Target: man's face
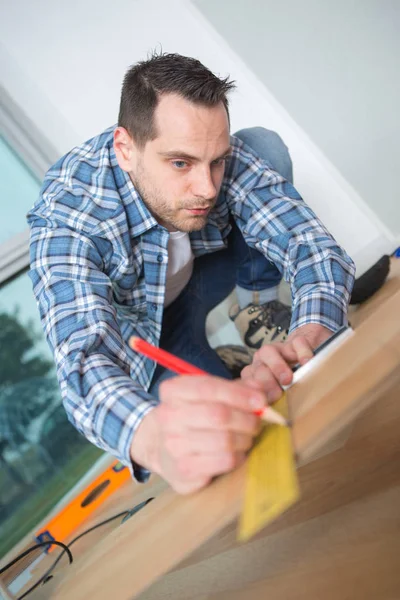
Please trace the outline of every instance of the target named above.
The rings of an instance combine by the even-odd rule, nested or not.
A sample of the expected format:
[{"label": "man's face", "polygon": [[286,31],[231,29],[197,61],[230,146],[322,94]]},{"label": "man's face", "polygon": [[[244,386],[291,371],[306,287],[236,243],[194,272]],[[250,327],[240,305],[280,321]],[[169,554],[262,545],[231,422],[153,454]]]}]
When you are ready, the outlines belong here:
[{"label": "man's face", "polygon": [[[216,202],[223,178],[226,159],[230,152],[229,125],[226,111],[222,102],[214,107],[206,107],[192,103],[174,94],[169,94],[161,97],[154,116],[157,138],[148,142],[139,150],[124,128],[116,129],[114,145],[120,166],[127,171],[143,200],[158,222],[171,231],[176,230],[188,232],[202,229],[207,221],[207,215]],[[126,158],[122,165],[121,154]]]}]

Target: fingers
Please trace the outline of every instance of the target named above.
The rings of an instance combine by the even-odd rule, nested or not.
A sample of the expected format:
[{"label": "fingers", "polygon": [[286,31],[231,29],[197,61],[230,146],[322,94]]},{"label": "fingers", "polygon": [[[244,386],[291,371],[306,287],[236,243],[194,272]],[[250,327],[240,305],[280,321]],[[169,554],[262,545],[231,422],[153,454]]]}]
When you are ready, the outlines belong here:
[{"label": "fingers", "polygon": [[256,353],[257,357],[256,358],[257,364],[262,364],[268,367],[275,381],[282,385],[286,385],[291,381],[292,371],[288,363],[288,355],[293,356],[293,349],[291,344],[283,345],[285,344],[277,345],[270,344],[262,347]]},{"label": "fingers", "polygon": [[158,471],[178,493],[186,494],[199,490],[210,482],[213,477],[232,470],[241,464],[245,460],[246,452],[251,448],[254,438],[260,431],[263,422],[252,411],[266,405],[266,396],[259,386],[241,381],[231,381],[205,375],[206,376],[182,376],[165,381],[160,387],[160,396],[161,402],[154,411],[156,415],[159,444]]},{"label": "fingers", "polygon": [[209,454],[215,457],[221,454],[231,454],[247,452],[251,448],[253,441],[253,436],[244,434],[233,433],[228,431],[214,431],[200,430],[198,431],[192,431],[189,436],[183,433],[179,434],[171,433],[165,438],[165,446],[170,455],[178,460],[186,455],[197,454]]},{"label": "fingers", "polygon": [[259,382],[266,394],[267,394],[268,402],[272,403],[278,400],[282,394],[282,386],[288,386],[292,381],[293,377],[292,366],[297,363],[304,364],[313,356],[313,350],[308,339],[303,336],[294,337],[282,343],[276,344],[268,344],[261,347],[254,355],[252,364],[244,368],[241,374],[242,380],[246,382],[251,380]]},{"label": "fingers", "polygon": [[298,362],[302,365],[304,364],[313,357],[313,351],[308,340],[302,336],[298,336],[293,338],[292,342],[292,346],[296,353]]},{"label": "fingers", "polygon": [[180,477],[190,481],[191,478],[196,479],[206,477],[210,478],[230,471],[237,467],[245,461],[246,456],[244,452],[239,452],[234,454],[229,452],[225,452],[217,455],[209,454],[198,454],[185,456],[176,462]]},{"label": "fingers", "polygon": [[[276,401],[282,396],[282,385],[288,385],[292,379],[292,371],[288,364],[284,358],[281,345],[276,345],[270,344],[262,347],[255,353],[252,364],[246,367],[241,373],[241,377],[244,381],[249,380],[254,380],[259,383],[266,394],[269,404]],[[291,347],[286,354],[290,354],[293,350]]]},{"label": "fingers", "polygon": [[223,404],[201,403],[202,402],[194,403],[176,402],[169,404],[170,403],[161,404],[159,408],[158,415],[163,430],[171,433],[180,434],[188,431],[192,432],[196,430],[211,430],[225,432],[239,433],[253,436],[258,433],[260,425],[260,420],[254,414],[230,408],[229,406]]},{"label": "fingers", "polygon": [[261,420],[253,413],[265,406],[267,401],[265,392],[252,382],[248,385],[242,380],[231,381],[207,375],[198,376],[181,376],[164,381],[160,386],[160,403],[154,411],[156,415],[159,444],[156,463],[159,474],[164,477],[178,493],[191,493],[207,485],[213,477],[232,470],[241,464],[262,426]]},{"label": "fingers", "polygon": [[233,455],[229,453],[217,455],[196,455],[186,456],[176,462],[173,477],[170,483],[175,491],[181,494],[190,494],[199,490],[205,486],[216,476],[228,472],[244,463],[246,456],[244,452],[239,452]]},{"label": "fingers", "polygon": [[282,394],[282,389],[269,367],[262,363],[256,362],[244,368],[241,373],[241,378],[245,381],[258,383],[266,394],[268,403],[272,403],[278,400]]},{"label": "fingers", "polygon": [[179,494],[186,495],[194,493],[198,491],[207,485],[211,482],[212,477],[204,476],[200,477],[200,476],[194,479],[190,479],[190,480],[186,478],[178,479],[169,482],[172,488]]},{"label": "fingers", "polygon": [[195,376],[189,375],[169,379],[163,382],[160,386],[160,396],[161,402],[172,404],[179,403],[183,401],[187,404],[193,402],[200,402],[214,404],[222,404],[246,412],[250,412],[261,409],[265,406],[266,400],[265,395],[261,390],[250,387],[240,380],[230,381],[222,378],[211,376]]}]

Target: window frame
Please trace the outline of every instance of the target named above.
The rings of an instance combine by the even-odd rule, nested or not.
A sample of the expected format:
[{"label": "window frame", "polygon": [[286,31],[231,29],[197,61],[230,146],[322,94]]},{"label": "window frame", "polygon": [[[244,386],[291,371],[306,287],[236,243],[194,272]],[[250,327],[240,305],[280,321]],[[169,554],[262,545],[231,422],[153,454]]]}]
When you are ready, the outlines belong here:
[{"label": "window frame", "polygon": [[[58,158],[56,149],[45,137],[0,84],[0,130],[6,141],[38,180],[42,181],[47,170]],[[22,232],[14,235],[0,245],[0,288],[29,267],[29,228],[27,227]]]}]

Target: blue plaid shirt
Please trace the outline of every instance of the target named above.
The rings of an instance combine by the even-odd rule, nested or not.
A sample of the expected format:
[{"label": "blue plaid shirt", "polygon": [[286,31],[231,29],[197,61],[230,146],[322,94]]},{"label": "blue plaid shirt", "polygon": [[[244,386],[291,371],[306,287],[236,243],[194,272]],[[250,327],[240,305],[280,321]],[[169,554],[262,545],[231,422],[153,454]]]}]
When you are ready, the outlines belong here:
[{"label": "blue plaid shirt", "polygon": [[[148,392],[155,367],[154,363],[132,351],[127,343],[131,335],[137,335],[157,345],[159,341],[162,323],[168,255],[168,231],[158,224],[146,207],[127,174],[118,165],[113,147],[113,127],[63,156],[46,174],[39,200],[27,215],[31,230],[31,278],[45,334],[54,354],[63,400],[70,422],[93,443],[114,455],[131,467],[130,449],[135,432],[144,417],[158,402]],[[204,229],[189,234],[194,257],[224,249],[230,228],[230,215],[234,217],[249,246],[256,248],[277,265],[291,286],[293,299],[291,330],[308,323],[319,323],[333,331],[346,322],[348,302],[354,279],[354,265],[293,187],[239,139],[231,137],[233,153],[227,165],[219,198]],[[146,480],[149,472],[135,467],[134,474],[140,480]]]}]

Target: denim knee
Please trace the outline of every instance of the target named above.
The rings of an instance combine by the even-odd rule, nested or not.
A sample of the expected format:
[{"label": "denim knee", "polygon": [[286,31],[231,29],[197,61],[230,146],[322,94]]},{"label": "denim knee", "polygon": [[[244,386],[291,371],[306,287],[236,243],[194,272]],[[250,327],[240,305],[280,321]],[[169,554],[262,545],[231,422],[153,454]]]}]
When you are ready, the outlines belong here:
[{"label": "denim knee", "polygon": [[261,159],[265,160],[268,164],[288,181],[293,184],[293,167],[289,152],[287,147],[280,136],[275,132],[260,126],[245,128],[233,134],[243,141],[246,145],[250,146]]}]

